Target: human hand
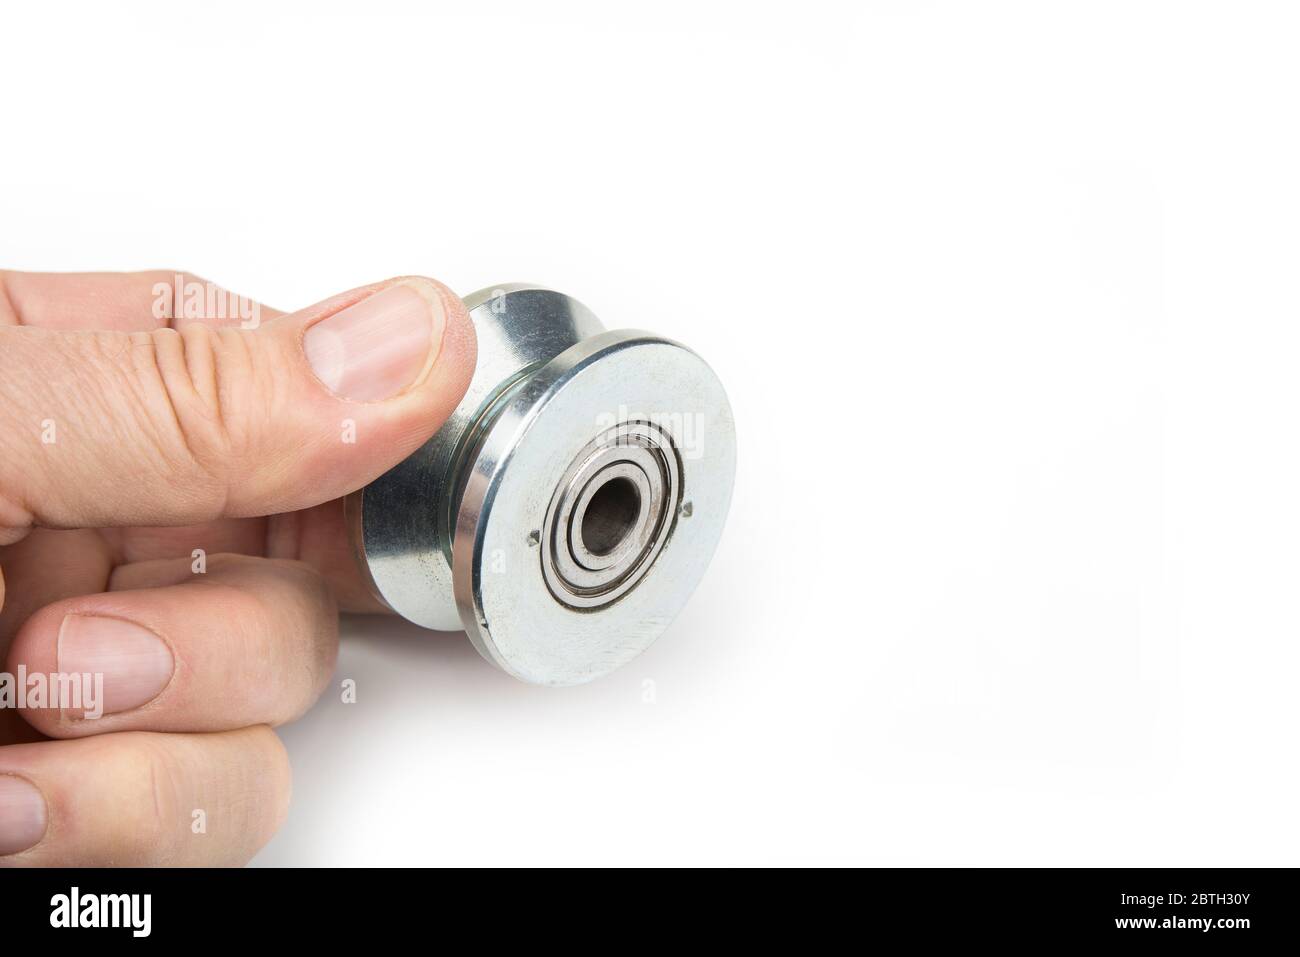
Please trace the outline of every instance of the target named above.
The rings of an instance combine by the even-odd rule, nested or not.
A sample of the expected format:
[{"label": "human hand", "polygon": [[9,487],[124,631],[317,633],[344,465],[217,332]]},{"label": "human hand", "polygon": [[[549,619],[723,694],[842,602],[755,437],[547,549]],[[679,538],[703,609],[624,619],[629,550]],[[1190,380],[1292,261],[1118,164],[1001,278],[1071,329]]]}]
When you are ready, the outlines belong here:
[{"label": "human hand", "polygon": [[[0,865],[224,865],[245,863],[284,819],[290,790],[289,764],[273,727],[301,716],[328,684],[337,656],[337,610],[382,611],[361,580],[348,549],[341,500],[415,451],[451,413],[467,386],[476,360],[474,332],[461,300],[433,280],[405,278],[356,289],[287,316],[264,307],[208,308],[236,298],[192,278],[165,273],[58,275],[0,272],[0,660],[7,660],[0,683]],[[2,681],[15,696],[19,672],[65,677],[63,700],[15,709]],[[200,303],[172,286],[178,278],[207,297]],[[74,684],[88,694],[68,708]]]}]

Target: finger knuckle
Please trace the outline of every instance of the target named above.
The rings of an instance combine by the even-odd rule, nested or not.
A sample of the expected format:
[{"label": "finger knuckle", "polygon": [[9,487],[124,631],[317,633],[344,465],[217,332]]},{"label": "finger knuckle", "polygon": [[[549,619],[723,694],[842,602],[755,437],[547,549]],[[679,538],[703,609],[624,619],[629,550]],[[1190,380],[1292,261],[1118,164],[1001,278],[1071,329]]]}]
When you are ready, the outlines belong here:
[{"label": "finger knuckle", "polygon": [[246,343],[235,331],[215,329],[202,324],[190,324],[181,329],[165,328],[132,335],[132,364],[142,384],[143,434],[174,477],[184,477],[186,490],[215,517],[223,511],[234,480],[248,459],[249,439],[243,407],[251,362]]}]

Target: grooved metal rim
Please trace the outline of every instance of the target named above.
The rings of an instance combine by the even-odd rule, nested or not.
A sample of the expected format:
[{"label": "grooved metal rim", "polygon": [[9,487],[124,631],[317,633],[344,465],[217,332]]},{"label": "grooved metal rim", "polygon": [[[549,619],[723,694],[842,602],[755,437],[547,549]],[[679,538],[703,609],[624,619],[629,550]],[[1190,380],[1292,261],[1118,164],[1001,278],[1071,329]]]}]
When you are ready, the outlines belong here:
[{"label": "grooved metal rim", "polygon": [[[576,685],[607,674],[634,659],[666,630],[700,580],[716,546],[730,502],[735,466],[735,428],[729,404],[716,376],[698,356],[677,343],[634,330],[603,332],[575,345],[531,375],[506,402],[467,457],[471,464],[458,511],[452,554],[455,595],[467,633],[481,653],[509,673],[529,682],[551,685]],[[556,491],[594,439],[615,425],[648,422],[670,437],[681,473],[669,502],[681,501],[664,516],[668,533],[657,537],[658,552],[634,586],[593,610],[558,601],[544,575],[539,549],[552,539],[546,519]],[[622,459],[648,450],[634,443],[618,450]]]},{"label": "grooved metal rim", "polygon": [[464,630],[480,654],[505,672],[524,681],[553,686],[587,682],[630,662],[664,632],[701,578],[718,543],[730,501],[735,469],[735,426],[724,389],[708,365],[687,347],[644,331],[607,331],[590,310],[569,296],[527,284],[504,284],[464,297],[478,340],[478,362],[466,394],[439,431],[416,453],[348,498],[345,511],[360,569],[379,598],[399,615],[431,629]]}]

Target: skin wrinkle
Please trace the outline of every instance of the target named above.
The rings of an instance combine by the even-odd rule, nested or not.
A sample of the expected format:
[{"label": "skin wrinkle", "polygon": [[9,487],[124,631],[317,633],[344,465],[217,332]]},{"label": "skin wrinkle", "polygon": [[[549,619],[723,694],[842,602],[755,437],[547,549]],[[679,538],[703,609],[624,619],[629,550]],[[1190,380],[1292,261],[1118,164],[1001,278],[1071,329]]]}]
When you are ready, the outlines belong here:
[{"label": "skin wrinkle", "polygon": [[142,746],[142,758],[148,763],[148,784],[153,812],[149,823],[155,836],[154,844],[161,850],[164,865],[175,859],[174,841],[167,840],[168,832],[165,822],[176,819],[182,808],[181,796],[183,791],[178,774],[182,769],[183,759],[173,760],[153,741],[151,735],[147,734],[141,736]]},{"label": "skin wrinkle", "polygon": [[230,447],[219,387],[222,380],[218,364],[218,355],[213,338],[202,325],[191,325],[180,331],[182,357],[195,393],[204,407],[211,410],[213,419],[222,433],[221,447]]},{"label": "skin wrinkle", "polygon": [[[176,460],[176,449],[169,441],[178,435],[185,450],[184,465],[204,476],[207,489],[221,492],[220,499],[207,505],[213,516],[220,515],[229,499],[229,482],[217,477],[226,469],[205,466],[202,459],[231,461],[228,454],[204,455],[190,437],[193,431],[185,428],[173,397],[174,389],[168,389],[157,342],[149,332],[126,335],[78,334],[83,353],[93,359],[92,370],[108,372],[111,381],[96,389],[57,380],[31,383],[32,388],[22,388],[25,394],[38,397],[33,402],[40,405],[56,405],[49,392],[62,392],[63,416],[55,422],[62,435],[76,435],[86,422],[97,422],[99,431],[112,428],[122,446],[132,435],[145,437],[155,454],[135,457],[133,468],[148,462]],[[221,330],[235,348],[209,351],[215,370],[225,364],[215,357],[234,352],[236,364],[251,368],[247,339],[233,330]],[[15,507],[5,507],[0,499],[0,521],[10,514],[5,526],[24,530],[34,523],[62,527],[70,523],[43,522],[35,509],[18,503],[24,513],[14,517]],[[204,418],[217,424],[217,445],[229,449],[231,438],[223,408],[218,408],[215,416]],[[227,395],[230,376],[214,370],[210,395],[217,398]],[[180,338],[182,343],[198,338],[211,342],[211,331],[202,326],[195,326]],[[126,420],[111,399],[125,394],[133,414]],[[121,371],[123,348],[131,351],[131,366],[141,372],[135,376]],[[168,403],[160,403],[146,394],[141,382],[156,382],[157,395],[166,396]],[[31,485],[47,488],[53,477],[47,474]],[[168,408],[153,415],[139,413],[163,404]],[[188,349],[186,366],[196,361],[194,349]],[[167,415],[169,420],[160,430],[158,414]],[[75,414],[69,414],[69,400],[75,402]],[[126,421],[134,422],[135,428],[117,423]],[[4,457],[15,462],[19,456],[10,454]],[[23,518],[21,526],[13,521],[13,517]],[[274,376],[266,384],[276,385]],[[173,330],[165,335],[180,335]]]},{"label": "skin wrinkle", "polygon": [[[161,482],[175,483],[177,476],[187,476],[191,481],[190,489],[200,486],[203,491],[195,494],[195,500],[201,502],[211,521],[224,513],[230,499],[230,483],[225,476],[225,468],[214,467],[213,463],[228,463],[230,456],[220,444],[225,442],[226,429],[218,428],[218,448],[207,449],[203,447],[213,441],[210,437],[196,438],[194,427],[185,426],[191,416],[183,415],[181,409],[195,391],[185,362],[168,361],[159,339],[165,336],[183,349],[185,337],[172,328],[148,333],[132,333],[132,364],[137,374],[128,377],[127,388],[134,394],[134,404],[141,414],[136,416],[137,434],[145,434],[154,447],[154,459],[165,466],[158,478]],[[140,390],[150,387],[156,392],[156,397],[144,394]],[[178,461],[177,452],[182,450],[184,461]],[[200,421],[208,419],[199,412]]]},{"label": "skin wrinkle", "polygon": [[221,445],[229,461],[240,461],[246,458],[251,443],[248,435],[236,431],[235,424],[247,420],[240,396],[234,384],[243,381],[254,394],[262,394],[266,383],[253,381],[259,371],[258,364],[254,359],[250,336],[240,330],[222,329],[213,333],[207,329],[204,333],[211,341],[211,359],[212,405],[216,426],[220,433]]},{"label": "skin wrinkle", "polygon": [[162,343],[164,337],[175,341],[181,351],[181,366],[186,369],[185,381],[193,391],[192,378],[185,360],[185,338],[171,328],[150,333],[140,344],[148,347],[140,351],[145,352],[145,366],[141,370],[139,360],[136,368],[144,374],[137,377],[140,382],[155,382],[165,401],[158,403],[141,402],[141,407],[149,411],[160,405],[159,412],[167,417],[167,425],[179,438],[191,464],[203,470],[199,464],[201,457],[191,441],[190,430],[185,427],[178,408],[177,389],[169,384],[169,378],[163,368],[164,361]]},{"label": "skin wrinkle", "polygon": [[150,776],[149,777],[149,785],[150,793],[153,799],[154,817],[158,820],[162,820],[162,805],[160,785],[158,778],[158,762],[151,757],[149,761]]},{"label": "skin wrinkle", "polygon": [[[264,723],[299,717],[330,682],[337,659],[337,606],[374,611],[347,544],[340,496],[365,483],[386,456],[398,462],[455,406],[473,371],[473,332],[460,301],[439,286],[449,321],[441,350],[446,361],[399,402],[380,409],[361,403],[340,406],[316,381],[300,343],[307,326],[400,280],[355,289],[282,320],[267,308],[257,329],[152,314],[153,283],[175,283],[176,272],[52,276],[6,273],[0,314],[23,307],[26,328],[0,328],[0,522],[7,494],[20,493],[46,514],[33,514],[26,542],[0,551],[12,613],[2,627],[16,629],[9,665],[54,661],[54,634],[69,612],[123,618],[169,635],[175,664],[171,695],[71,734],[36,721],[58,739],[0,749],[0,761],[29,767],[55,811],[50,839],[19,864],[233,864],[247,861],[285,818],[292,785],[284,747]],[[339,418],[358,417],[362,455],[339,449]],[[58,447],[42,449],[32,418],[39,411],[58,422]],[[210,838],[189,839],[192,808],[207,810]],[[219,490],[235,515],[218,518],[208,509]],[[207,576],[191,570],[195,547],[207,553]],[[68,531],[39,526],[124,525]]]}]

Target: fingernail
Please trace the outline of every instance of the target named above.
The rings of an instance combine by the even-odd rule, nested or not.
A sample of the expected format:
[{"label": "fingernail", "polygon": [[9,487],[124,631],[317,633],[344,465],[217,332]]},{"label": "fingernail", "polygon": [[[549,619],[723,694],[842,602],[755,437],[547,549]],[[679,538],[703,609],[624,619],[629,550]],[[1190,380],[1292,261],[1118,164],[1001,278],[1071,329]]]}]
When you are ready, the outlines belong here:
[{"label": "fingernail", "polygon": [[414,279],[395,284],[311,326],[304,337],[304,351],[314,373],[331,392],[343,398],[359,401],[375,401],[390,398],[414,384],[425,370],[431,349],[440,344],[446,317],[442,298],[436,287],[425,281]]},{"label": "fingernail", "polygon": [[170,681],[174,670],[174,661],[170,649],[157,635],[140,625],[120,619],[82,615],[68,615],[62,624],[58,640],[57,656],[59,671],[64,674],[103,675],[101,708],[104,714],[126,711],[139,707],[155,698]]},{"label": "fingernail", "polygon": [[28,781],[11,774],[0,774],[0,856],[14,854],[32,847],[42,839],[46,830],[47,820],[46,802],[40,791]]}]

